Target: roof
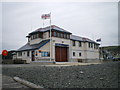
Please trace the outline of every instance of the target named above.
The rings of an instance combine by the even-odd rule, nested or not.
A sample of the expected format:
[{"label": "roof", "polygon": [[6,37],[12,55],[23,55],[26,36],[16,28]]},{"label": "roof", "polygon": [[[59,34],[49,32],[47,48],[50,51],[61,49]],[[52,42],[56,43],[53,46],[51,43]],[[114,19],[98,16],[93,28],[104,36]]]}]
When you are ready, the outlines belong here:
[{"label": "roof", "polygon": [[47,39],[49,40],[44,40],[37,44],[30,45],[29,43],[26,44],[17,50],[18,51],[22,51],[33,50],[41,48],[43,46],[49,42],[51,40]]},{"label": "roof", "polygon": [[85,42],[90,42],[94,43],[99,44],[97,43],[96,42],[92,40],[87,38],[74,35],[71,35],[70,39],[73,40],[75,40]]},{"label": "roof", "polygon": [[[71,32],[65,30],[55,25],[51,25],[51,29],[54,30],[62,32],[71,34]],[[36,30],[28,34],[30,35],[34,33],[41,32],[45,32],[50,30],[50,26],[43,28],[39,28]]]}]

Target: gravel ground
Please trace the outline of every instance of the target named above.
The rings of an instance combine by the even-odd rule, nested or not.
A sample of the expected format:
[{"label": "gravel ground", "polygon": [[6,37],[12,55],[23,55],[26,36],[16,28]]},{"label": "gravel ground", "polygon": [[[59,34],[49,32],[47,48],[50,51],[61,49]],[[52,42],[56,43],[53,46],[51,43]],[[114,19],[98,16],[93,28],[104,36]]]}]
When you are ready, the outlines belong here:
[{"label": "gravel ground", "polygon": [[7,75],[12,77],[17,76],[21,78],[29,81],[44,87],[47,88],[116,88],[120,87],[120,66],[120,62],[109,62],[105,63],[96,65],[91,65],[79,66],[81,65],[75,66],[56,66],[58,67],[52,66],[44,66],[20,67],[7,67],[3,66],[2,70],[4,75]]},{"label": "gravel ground", "polygon": [[[20,88],[25,89],[23,88],[28,89],[32,90],[26,86],[19,83],[13,80],[11,77],[3,75],[2,78],[3,79],[2,82],[3,80],[2,85],[2,90],[7,90],[7,88],[8,88]],[[11,89],[11,90],[12,90],[13,89]]]}]

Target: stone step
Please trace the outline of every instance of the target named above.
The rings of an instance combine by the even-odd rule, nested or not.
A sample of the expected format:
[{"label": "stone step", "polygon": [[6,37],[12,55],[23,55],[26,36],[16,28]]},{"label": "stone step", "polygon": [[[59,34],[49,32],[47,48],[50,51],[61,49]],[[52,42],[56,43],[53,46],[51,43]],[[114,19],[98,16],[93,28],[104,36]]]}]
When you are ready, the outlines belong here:
[{"label": "stone step", "polygon": [[44,65],[48,64],[49,65],[54,64],[53,61],[33,61],[29,63],[32,64],[37,64]]},{"label": "stone step", "polygon": [[77,62],[56,62],[57,65],[65,65],[63,64],[68,65],[74,65],[79,63]]}]

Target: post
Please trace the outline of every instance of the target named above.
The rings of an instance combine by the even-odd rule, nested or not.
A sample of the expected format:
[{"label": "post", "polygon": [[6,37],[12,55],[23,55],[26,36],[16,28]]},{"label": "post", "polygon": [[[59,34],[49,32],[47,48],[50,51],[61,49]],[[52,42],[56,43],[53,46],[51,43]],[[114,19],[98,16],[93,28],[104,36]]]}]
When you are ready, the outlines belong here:
[{"label": "post", "polygon": [[44,27],[44,19],[43,21],[43,29]]},{"label": "post", "polygon": [[50,13],[50,62],[52,59],[52,43],[51,30],[51,11]]},{"label": "post", "polygon": [[101,41],[101,52],[100,50],[101,54],[101,62],[102,60],[102,56],[103,58],[102,51],[102,39]]}]

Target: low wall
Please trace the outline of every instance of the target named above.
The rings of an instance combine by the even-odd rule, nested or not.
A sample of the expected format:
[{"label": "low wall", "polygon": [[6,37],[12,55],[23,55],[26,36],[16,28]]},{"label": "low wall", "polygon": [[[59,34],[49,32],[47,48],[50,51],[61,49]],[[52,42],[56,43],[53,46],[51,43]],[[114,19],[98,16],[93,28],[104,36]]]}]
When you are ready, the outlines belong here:
[{"label": "low wall", "polygon": [[13,64],[15,62],[11,59],[3,59],[2,62],[2,64]]},{"label": "low wall", "polygon": [[69,62],[73,62],[86,63],[98,63],[103,62],[103,60],[97,59],[71,59],[73,60],[69,60]]},{"label": "low wall", "polygon": [[103,62],[103,60],[97,59],[86,59],[85,62],[88,63],[99,63]]}]

